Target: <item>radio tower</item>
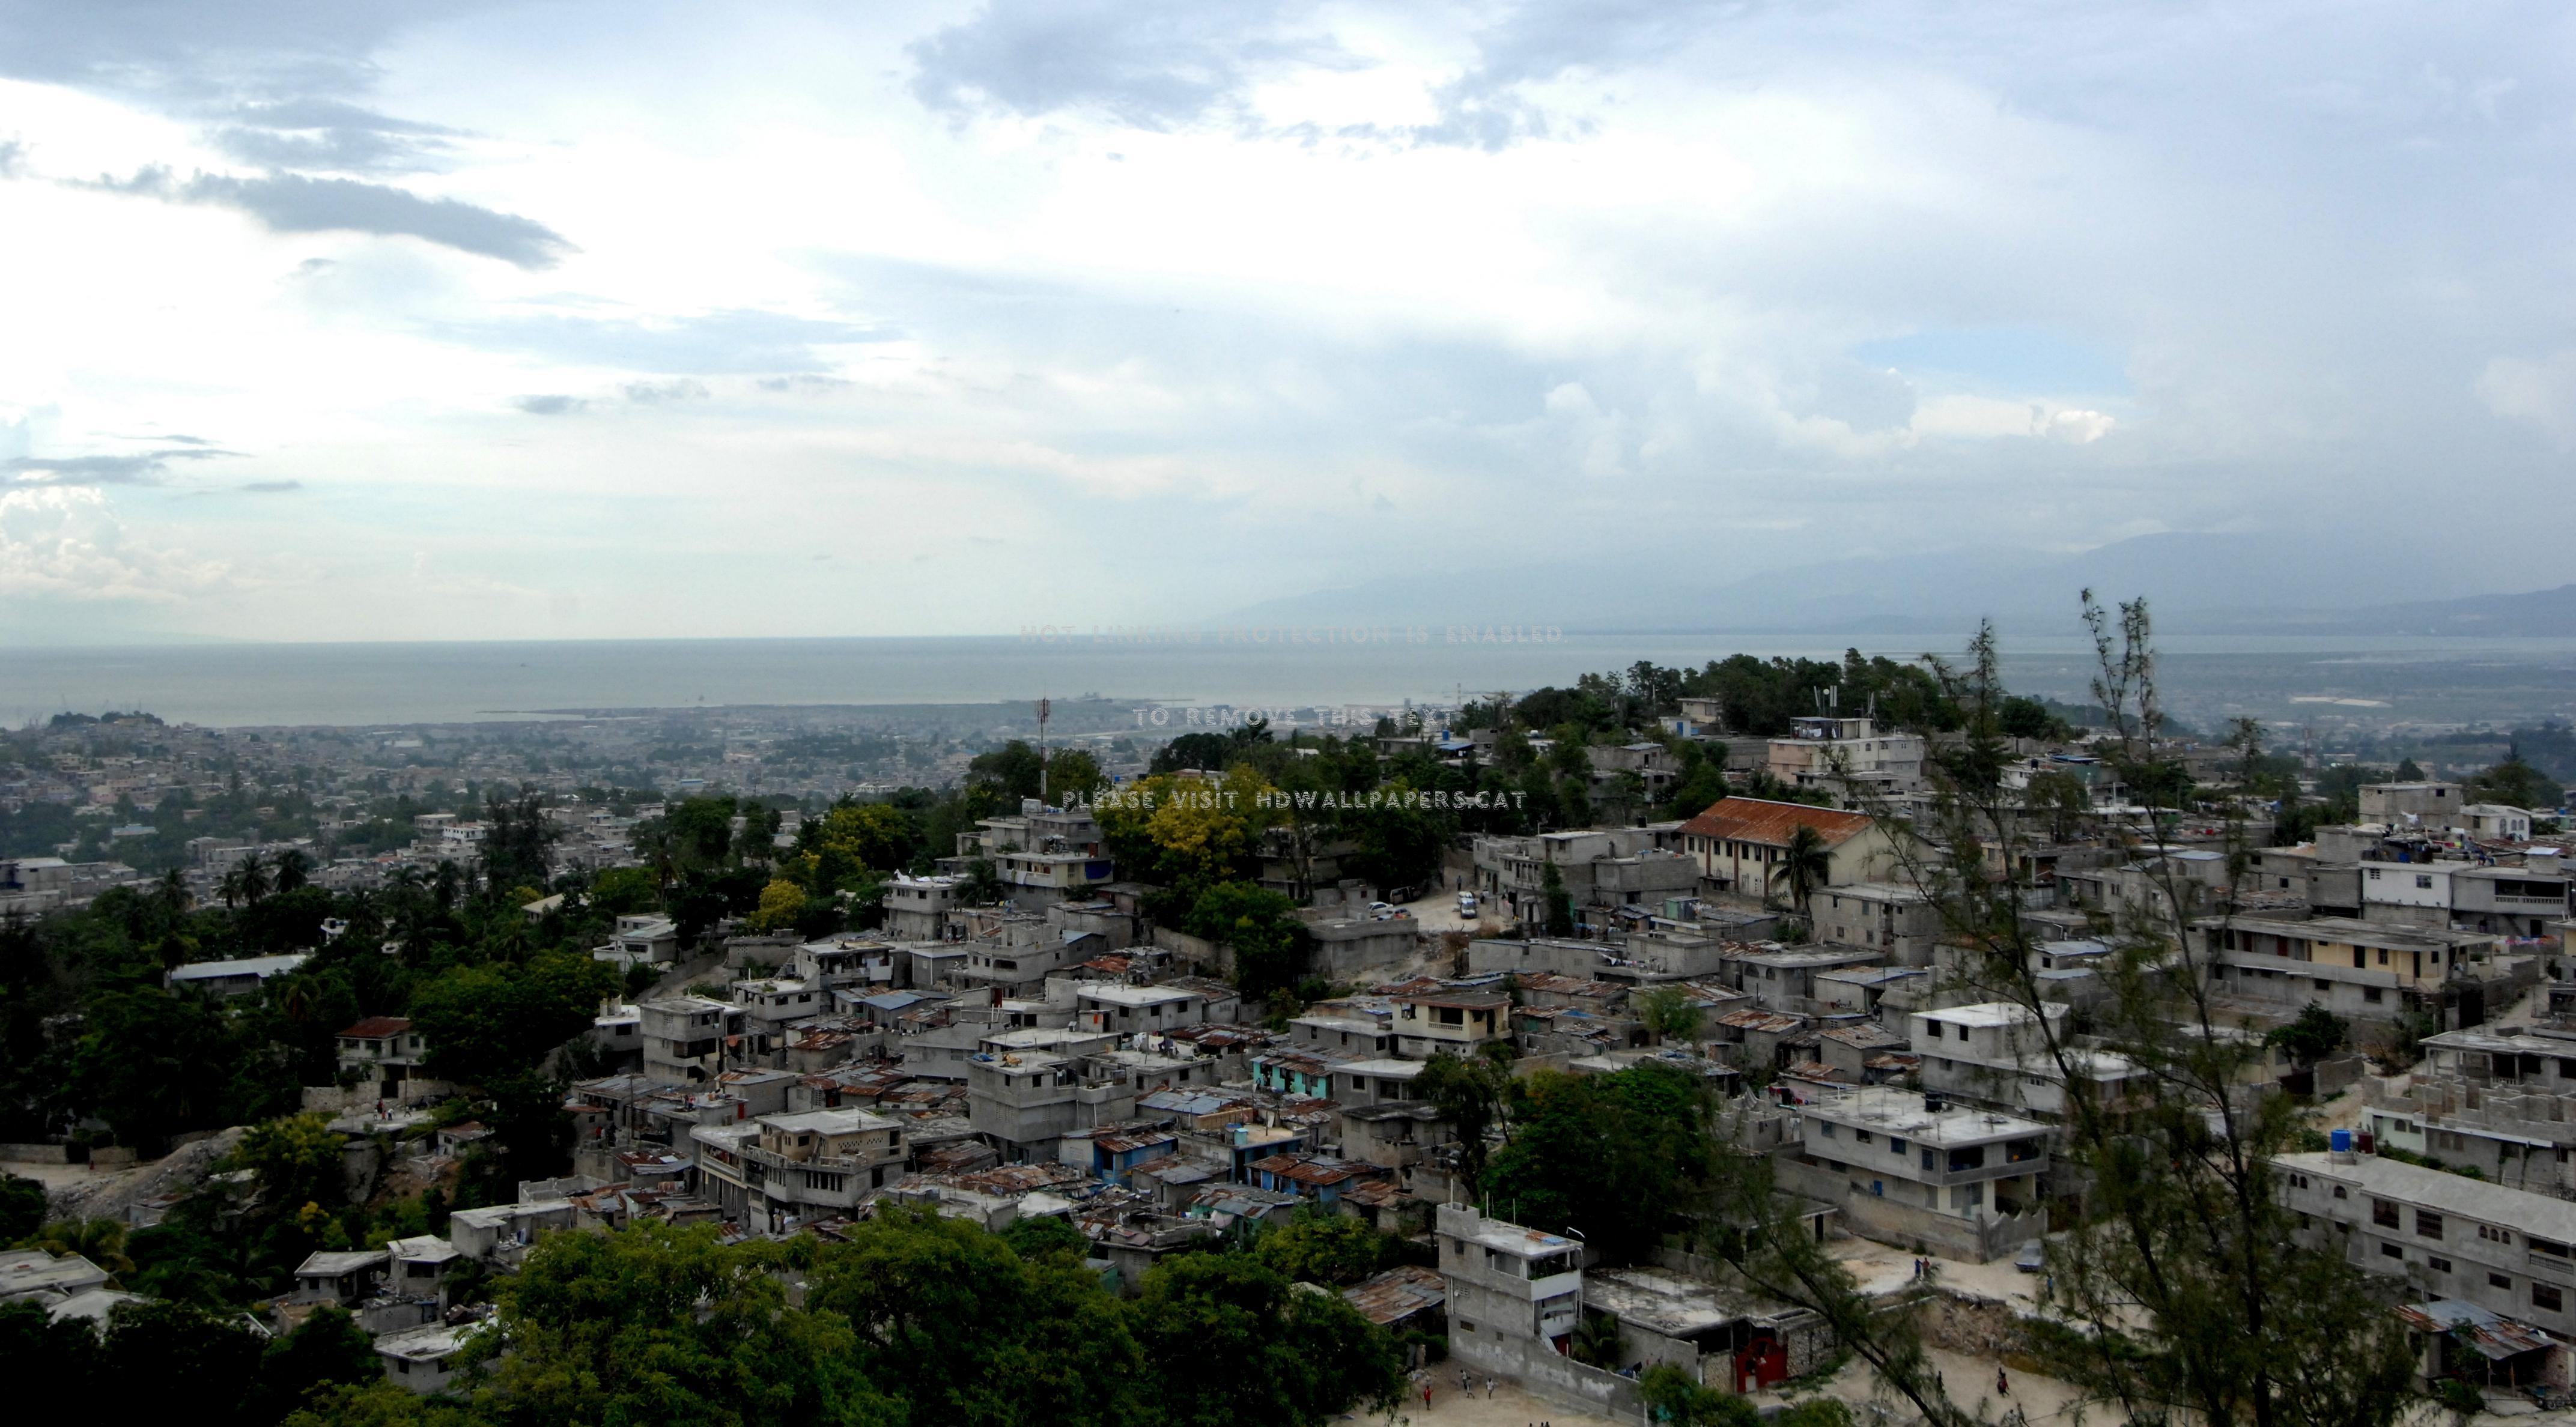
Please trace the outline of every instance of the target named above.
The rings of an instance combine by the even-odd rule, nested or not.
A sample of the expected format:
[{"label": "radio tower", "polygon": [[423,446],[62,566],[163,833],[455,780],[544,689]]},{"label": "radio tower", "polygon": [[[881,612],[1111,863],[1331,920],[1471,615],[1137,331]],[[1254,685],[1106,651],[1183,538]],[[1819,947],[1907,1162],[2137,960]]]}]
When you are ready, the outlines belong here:
[{"label": "radio tower", "polygon": [[1038,742],[1038,752],[1040,760],[1040,800],[1043,805],[1047,802],[1047,758],[1046,729],[1051,713],[1051,700],[1042,696],[1037,702]]}]

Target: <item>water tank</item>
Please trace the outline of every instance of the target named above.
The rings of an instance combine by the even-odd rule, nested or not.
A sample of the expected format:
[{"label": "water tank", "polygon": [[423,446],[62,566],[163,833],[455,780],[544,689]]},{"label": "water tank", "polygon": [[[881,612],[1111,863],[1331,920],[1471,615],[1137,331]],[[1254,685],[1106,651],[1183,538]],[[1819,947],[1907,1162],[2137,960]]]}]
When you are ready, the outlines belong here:
[{"label": "water tank", "polygon": [[2353,1130],[2342,1128],[2331,1130],[2329,1136],[2330,1152],[2340,1155],[2347,1155],[2353,1152]]}]

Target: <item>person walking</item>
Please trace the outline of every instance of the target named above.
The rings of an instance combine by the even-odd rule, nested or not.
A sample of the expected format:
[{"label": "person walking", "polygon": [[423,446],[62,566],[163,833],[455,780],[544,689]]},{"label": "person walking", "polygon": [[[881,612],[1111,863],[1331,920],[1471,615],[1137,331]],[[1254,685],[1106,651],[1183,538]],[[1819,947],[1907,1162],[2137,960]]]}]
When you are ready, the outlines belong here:
[{"label": "person walking", "polygon": [[1997,1375],[1997,1391],[1999,1395],[2009,1395],[2009,1386],[2008,1379],[2005,1369],[1999,1365]]}]

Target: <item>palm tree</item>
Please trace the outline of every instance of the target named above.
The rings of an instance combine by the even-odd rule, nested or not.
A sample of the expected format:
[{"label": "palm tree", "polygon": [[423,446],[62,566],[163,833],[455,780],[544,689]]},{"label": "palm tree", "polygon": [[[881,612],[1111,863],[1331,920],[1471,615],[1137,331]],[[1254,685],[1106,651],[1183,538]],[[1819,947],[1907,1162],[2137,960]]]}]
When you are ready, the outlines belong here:
[{"label": "palm tree", "polygon": [[254,906],[273,889],[269,870],[263,855],[256,850],[241,859],[237,867],[240,895],[247,904]]},{"label": "palm tree", "polygon": [[243,886],[242,873],[236,868],[225,872],[217,884],[217,891],[228,910],[233,909],[242,894]]},{"label": "palm tree", "polygon": [[465,883],[465,873],[453,860],[442,859],[436,866],[430,882],[433,899],[440,911],[452,910]]},{"label": "palm tree", "polygon": [[173,868],[164,874],[158,884],[157,897],[165,908],[174,913],[184,912],[190,907],[192,899],[184,876],[179,869]]},{"label": "palm tree", "polygon": [[1769,879],[1774,887],[1785,886],[1793,906],[1802,917],[1806,915],[1813,892],[1831,881],[1831,850],[1823,835],[1810,824],[1800,823],[1794,830],[1778,861],[1770,870]]},{"label": "palm tree", "polygon": [[297,890],[309,884],[311,863],[306,854],[297,849],[290,849],[278,855],[274,879],[276,891],[282,894]]}]

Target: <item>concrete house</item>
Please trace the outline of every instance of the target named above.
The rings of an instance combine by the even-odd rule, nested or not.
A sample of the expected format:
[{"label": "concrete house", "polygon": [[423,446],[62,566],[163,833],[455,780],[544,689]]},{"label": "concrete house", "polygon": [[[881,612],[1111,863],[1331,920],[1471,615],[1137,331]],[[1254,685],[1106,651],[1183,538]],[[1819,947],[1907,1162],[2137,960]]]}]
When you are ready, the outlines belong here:
[{"label": "concrete house", "polygon": [[1434,1226],[1452,1330],[1451,1354],[1466,1366],[1526,1381],[1551,1359],[1562,1357],[1580,1318],[1583,1248],[1576,1240],[1484,1217],[1473,1207],[1451,1204],[1438,1207]]},{"label": "concrete house", "polygon": [[738,1039],[747,1027],[747,1009],[699,996],[679,996],[646,1001],[639,1006],[643,1040],[643,1062],[647,1076],[664,1083],[682,1084],[709,1080],[742,1058]]},{"label": "concrete house", "polygon": [[1812,827],[1822,838],[1829,858],[1824,886],[1878,882],[1895,870],[1895,848],[1888,833],[1871,817],[1861,814],[1758,799],[1729,797],[1681,825],[1682,850],[1696,861],[1703,887],[1744,902],[1761,903],[1778,891],[1773,874],[1786,854],[1797,827]]},{"label": "concrete house", "polygon": [[378,1098],[392,1100],[402,1099],[403,1082],[417,1073],[429,1054],[422,1038],[406,1018],[377,1016],[364,1019],[336,1033],[339,1072],[343,1081],[352,1081]]},{"label": "concrete house", "polygon": [[[2568,1381],[2570,1345],[2576,1341],[2576,1203],[2377,1157],[2331,1151],[2280,1155],[2274,1162],[2285,1204],[2296,1212],[2312,1245],[2341,1249],[2355,1267],[2405,1281],[2411,1295],[2401,1312],[2419,1327],[2427,1379],[2461,1366],[2500,1382]],[[2470,1331],[2451,1332],[2455,1319],[2466,1319]],[[2462,1305],[2475,1311],[2455,1314],[2450,1305]]]},{"label": "concrete house", "polygon": [[[2493,937],[2330,917],[2295,920],[2229,915],[2194,922],[2219,990],[2239,1000],[2264,1004],[2282,1015],[2293,1015],[2311,1001],[2345,1017],[2392,1022],[2405,1013],[2439,1007],[2444,986],[2470,954],[2493,945]],[[2405,867],[2386,869],[2412,876]]]},{"label": "concrete house", "polygon": [[1944,1256],[1982,1263],[2011,1253],[2045,1232],[2045,1179],[2049,1164],[2050,1127],[2031,1120],[1957,1105],[1936,1096],[1875,1086],[1811,1101],[1798,1111],[1799,1140],[1780,1165],[1783,1187],[1840,1208],[1854,1231],[1886,1243],[1927,1245]]},{"label": "concrete house", "polygon": [[1919,968],[1932,966],[1935,947],[1944,934],[1941,911],[1921,888],[1896,883],[1872,882],[1828,887],[1813,897],[1810,909],[1817,941],[1828,946],[1871,950],[1888,964]]},{"label": "concrete house", "polygon": [[[2057,1117],[2066,1111],[2067,1074],[2047,1052],[2037,1017],[2027,1008],[2010,1002],[1991,1002],[1908,1014],[1909,1033],[1923,1089],[1949,1100],[1965,1100],[1999,1110]],[[2074,1074],[2101,1103],[2120,1099],[2139,1068],[2124,1058],[2108,1052],[2070,1049],[2066,1058]],[[2068,1014],[2064,1005],[2050,1004],[2044,1009],[2052,1025]]]},{"label": "concrete house", "polygon": [[1510,997],[1502,992],[1441,990],[1397,996],[1397,1010],[1393,1024],[1399,1056],[1420,1060],[1442,1051],[1465,1057],[1487,1041],[1508,1040],[1511,1032],[1508,1020]]}]

